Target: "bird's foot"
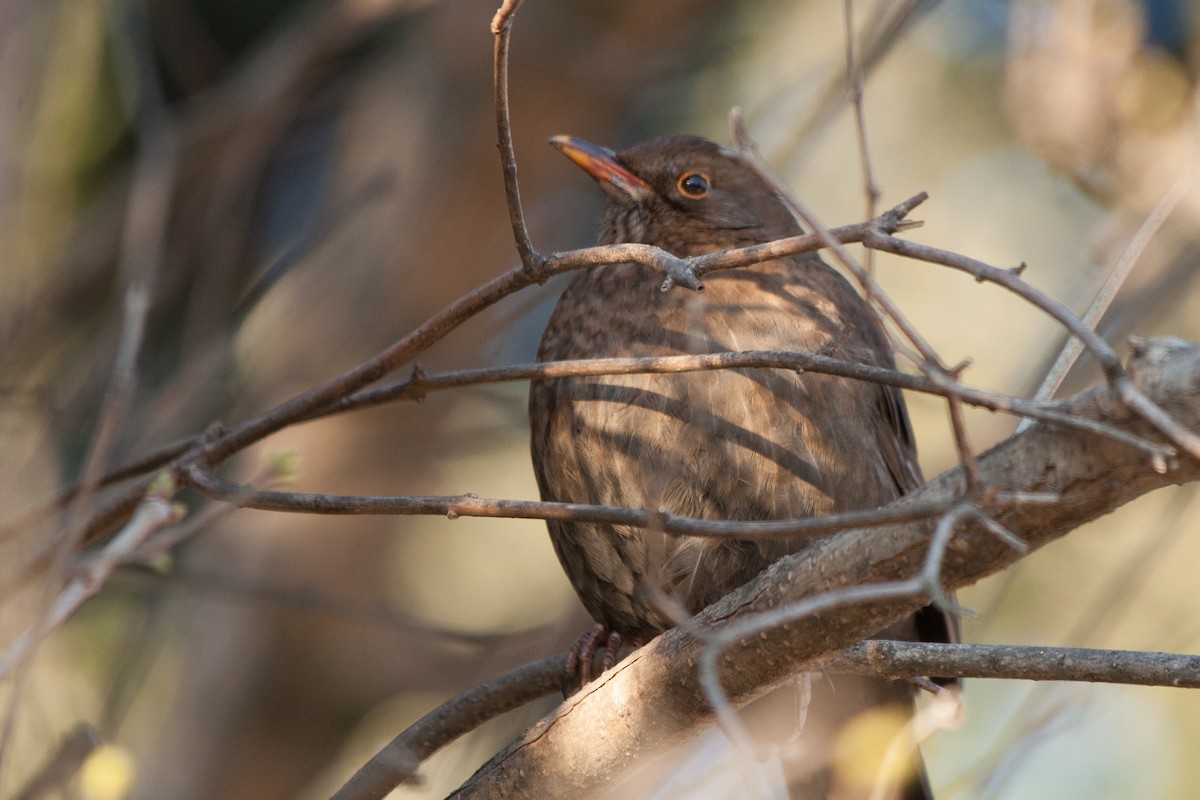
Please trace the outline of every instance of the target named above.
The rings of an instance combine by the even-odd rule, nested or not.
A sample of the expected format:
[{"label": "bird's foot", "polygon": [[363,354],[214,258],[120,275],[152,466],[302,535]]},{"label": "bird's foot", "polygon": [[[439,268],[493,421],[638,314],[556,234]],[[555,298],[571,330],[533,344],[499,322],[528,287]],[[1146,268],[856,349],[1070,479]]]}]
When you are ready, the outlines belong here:
[{"label": "bird's foot", "polygon": [[615,665],[622,642],[622,636],[604,624],[598,623],[588,632],[579,637],[570,649],[564,673],[563,691],[565,696],[572,690],[587,684],[594,678],[593,667],[595,657],[603,641],[605,649],[601,662],[601,671],[609,669]]}]

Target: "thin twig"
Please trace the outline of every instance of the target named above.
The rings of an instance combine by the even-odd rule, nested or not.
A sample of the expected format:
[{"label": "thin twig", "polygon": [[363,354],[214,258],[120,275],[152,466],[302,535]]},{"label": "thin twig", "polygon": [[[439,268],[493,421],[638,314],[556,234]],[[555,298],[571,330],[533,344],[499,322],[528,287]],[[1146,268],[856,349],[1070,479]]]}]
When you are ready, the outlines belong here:
[{"label": "thin twig", "polygon": [[575,378],[587,375],[614,375],[708,371],[713,369],[778,368],[823,373],[944,397],[951,391],[966,404],[1004,414],[1012,414],[1066,427],[1072,427],[1120,440],[1153,456],[1166,456],[1165,447],[1116,427],[1063,412],[1061,402],[1038,403],[962,384],[954,384],[948,389],[941,381],[873,365],[842,360],[818,353],[780,350],[743,350],[736,353],[627,357],[623,359],[588,359],[526,363],[504,367],[487,367],[456,372],[430,373],[355,393],[314,415],[312,419],[405,399],[422,398],[428,393],[471,386],[546,378]]},{"label": "thin twig", "polygon": [[910,580],[889,582],[860,586],[850,586],[808,597],[800,601],[754,615],[711,632],[699,658],[698,675],[702,688],[716,716],[717,723],[737,749],[747,756],[756,757],[756,749],[725,692],[720,679],[718,659],[723,651],[731,644],[760,635],[784,625],[825,611],[846,606],[924,596],[925,582],[918,577]]},{"label": "thin twig", "polygon": [[512,22],[521,0],[505,0],[492,19],[491,30],[494,36],[494,103],[504,187],[515,242],[523,267],[533,275],[539,275],[545,260],[535,249],[530,239],[521,204],[509,109],[509,81],[508,56]]},{"label": "thin twig", "polygon": [[[797,218],[821,237],[836,259],[859,283],[867,299],[877,304],[922,356],[916,365],[930,377],[947,382],[957,382],[957,371],[946,366],[936,352],[866,270],[852,257],[844,245],[831,237],[826,227],[795,196],[788,186],[776,177],[762,158],[756,145],[745,129],[739,109],[731,110],[730,119],[735,141],[747,162],[760,177],[771,185]],[[954,442],[964,469],[965,491],[975,497],[984,489],[979,483],[975,455],[966,438],[965,430],[961,424],[960,400],[949,393],[947,399],[953,424]]]},{"label": "thin twig", "polygon": [[[806,101],[804,118],[790,121],[787,127],[789,140],[777,148],[773,154],[781,165],[785,174],[789,174],[808,157],[842,111],[849,95],[848,77],[844,65],[832,65],[821,84],[814,89],[805,86]],[[868,4],[869,13],[856,47],[856,60],[863,75],[869,76],[922,17],[932,11],[942,0],[890,0],[884,3]],[[790,105],[776,97],[769,97],[759,104],[770,108]],[[792,87],[791,82],[784,82],[783,87]]]},{"label": "thin twig", "polygon": [[[978,280],[992,282],[1009,290],[1052,317],[1078,338],[1099,363],[1109,384],[1127,407],[1148,422],[1172,443],[1195,458],[1200,460],[1200,436],[1181,426],[1132,384],[1116,352],[1093,330],[1087,326],[1061,302],[1021,279],[1017,271],[1001,269],[969,257],[925,245],[902,240],[887,234],[871,231],[864,242],[867,246],[922,261],[951,267],[968,273]],[[1155,461],[1154,468],[1160,471],[1169,469],[1168,463]]]},{"label": "thin twig", "polygon": [[[646,245],[613,245],[551,256],[535,278],[523,267],[514,268],[458,298],[400,340],[374,357],[337,377],[281,404],[270,411],[221,433],[204,447],[203,458],[209,463],[219,463],[230,455],[372,383],[415,357],[468,319],[513,293],[551,275],[607,263],[635,262],[663,270],[669,278],[679,269],[685,274],[696,266],[717,265],[721,268],[731,268],[735,264],[714,258],[679,259],[657,248]],[[767,249],[760,246],[732,252],[752,263],[776,257]],[[915,198],[880,216],[883,222],[894,221],[894,213],[921,201]],[[813,240],[796,246],[798,250],[819,248],[819,241]],[[860,234],[865,237],[871,232],[868,225]]]},{"label": "thin twig", "polygon": [[[79,480],[80,490],[73,498],[52,545],[44,551],[53,579],[47,583],[46,602],[60,585],[68,563],[87,536],[91,500],[104,473],[104,466],[130,407],[137,384],[137,364],[142,348],[150,300],[165,246],[167,222],[180,145],[179,127],[166,109],[152,64],[147,21],[136,6],[126,9],[118,3],[117,12],[128,10],[128,16],[110,19],[109,32],[119,93],[137,139],[138,152],[135,160],[128,208],[124,217],[118,259],[124,302],[124,314],[117,352]],[[0,784],[14,731],[16,711],[26,670],[18,667],[7,703],[0,735]],[[49,603],[43,602],[33,626],[27,631],[28,644],[17,657],[30,658],[43,637],[56,626]],[[6,674],[16,665],[10,662],[2,671]]]},{"label": "thin twig", "polygon": [[[738,749],[745,755],[754,756],[755,750],[721,683],[717,666],[721,652],[731,645],[779,627],[838,607],[915,597],[922,597],[951,613],[960,612],[942,586],[941,568],[946,550],[959,525],[968,518],[987,520],[987,515],[973,500],[958,500],[943,513],[935,529],[918,574],[906,580],[845,587],[805,598],[800,601],[759,613],[709,633],[698,665],[698,676],[706,696],[714,711],[718,724]],[[1020,541],[1017,550],[1025,552],[1028,548]]]},{"label": "thin twig", "polygon": [[[1129,376],[1123,373],[1112,379],[1119,397],[1128,408],[1148,422],[1168,440],[1186,452],[1193,458],[1200,460],[1200,436],[1181,425],[1151,400],[1129,380]],[[1173,468],[1169,460],[1154,461],[1152,465],[1156,471],[1164,474]]]},{"label": "thin twig", "polygon": [[[339,376],[242,423],[214,431],[200,453],[190,451],[200,437],[170,446],[116,471],[106,485],[138,473],[171,465],[175,467],[201,456],[211,463],[218,463],[255,442],[290,425],[319,416],[332,405],[409,362],[468,319],[506,297],[532,284],[535,280],[522,266],[511,270],[461,296],[384,351]],[[699,287],[698,275],[720,269],[732,269],[785,255],[816,250],[824,246],[822,238],[812,234],[683,260],[649,245],[611,245],[550,255],[540,274],[540,278],[603,264],[633,262],[659,270],[679,285]],[[144,481],[121,492],[90,520],[84,542],[93,542],[123,522],[146,489]],[[862,241],[870,230],[877,229],[894,232],[912,227],[902,219],[926,197],[920,193],[871,221],[830,231],[849,242]],[[27,520],[38,520],[38,511],[4,527],[5,536]],[[73,497],[77,493],[69,489],[59,497]]]},{"label": "thin twig", "polygon": [[894,679],[933,675],[944,678],[1093,682],[1128,685],[1200,688],[1200,655],[1100,649],[997,645],[922,643],[880,640],[867,640],[848,648],[824,667],[832,673],[854,673]]},{"label": "thin twig", "polygon": [[[194,445],[199,437],[192,437],[161,448],[149,454],[106,472],[90,485],[93,490],[102,489],[158,470],[186,452]],[[83,487],[81,483],[75,483],[61,491],[52,498],[18,518],[0,525],[0,540],[14,536],[52,517],[78,497]]]},{"label": "thin twig", "polygon": [[443,515],[449,518],[474,517],[582,521],[641,528],[655,528],[672,535],[767,539],[823,536],[849,528],[867,527],[934,518],[952,508],[953,501],[925,504],[900,501],[877,509],[836,513],[827,516],[765,521],[710,520],[680,516],[664,510],[652,510],[557,502],[481,498],[473,495],[443,496],[398,496],[340,495],[259,490],[219,478],[201,465],[193,463],[183,467],[182,478],[192,488],[206,496],[242,507],[283,512],[340,515]]},{"label": "thin twig", "polygon": [[[1147,246],[1181,200],[1191,182],[1191,172],[1185,170],[1142,223],[1082,318],[1082,323],[1093,330],[1097,328],[1100,319],[1109,307]],[[1083,349],[1082,340],[1071,336],[1049,370],[1034,396],[1034,400],[1047,400],[1053,397]],[[1017,427],[1017,433],[1022,432],[1031,423],[1024,419]]]},{"label": "thin twig", "polygon": [[[862,74],[858,60],[856,56],[854,23],[853,0],[843,0],[843,14],[846,70],[846,78],[850,88],[850,99],[853,115],[864,187],[865,205],[865,219],[872,219],[875,215],[875,210],[881,195],[881,191],[875,180],[866,128]],[[873,251],[867,250],[865,268],[869,274],[874,274],[874,256]]]},{"label": "thin twig", "polygon": [[146,498],[127,525],[97,554],[83,565],[76,576],[62,590],[55,601],[48,606],[44,620],[18,637],[0,654],[0,679],[4,678],[37,644],[46,634],[60,626],[88,599],[100,590],[113,570],[153,533],[179,520],[183,512],[162,495],[151,495]]},{"label": "thin twig", "polygon": [[[969,496],[977,496],[984,491],[973,450],[970,446],[963,411],[963,398],[958,392],[946,392],[948,414],[950,418],[952,435],[958,451],[959,459],[964,471],[964,493]],[[957,376],[957,372],[942,376],[947,379],[952,375]],[[954,383],[958,382],[955,378]]]},{"label": "thin twig", "polygon": [[467,386],[545,378],[685,372],[725,369],[774,368],[809,371],[893,386],[902,389],[945,397],[952,393],[967,404],[996,412],[1012,414],[1067,427],[1074,427],[1123,441],[1153,456],[1166,456],[1166,448],[1116,427],[1059,411],[1061,402],[1038,403],[957,383],[946,384],[926,376],[914,375],[873,365],[850,362],[817,353],[790,351],[740,351],[736,352],[672,356],[582,359],[484,368],[436,374],[420,374],[405,380],[358,392],[314,414],[314,418],[375,406],[401,399],[419,399],[429,393]]},{"label": "thin twig", "polygon": [[925,592],[936,606],[948,610],[951,603],[950,597],[943,590],[941,584],[941,570],[945,553],[959,525],[973,515],[974,505],[968,501],[957,505],[945,513],[938,522],[930,541],[921,572],[917,577],[921,582]]}]

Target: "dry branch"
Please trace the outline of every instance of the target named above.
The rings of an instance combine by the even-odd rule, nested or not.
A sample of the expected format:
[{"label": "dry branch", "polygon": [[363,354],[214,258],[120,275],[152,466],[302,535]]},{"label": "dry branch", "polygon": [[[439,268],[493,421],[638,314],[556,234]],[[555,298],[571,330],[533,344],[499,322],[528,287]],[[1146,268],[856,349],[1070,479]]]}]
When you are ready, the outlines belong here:
[{"label": "dry branch", "polygon": [[[862,674],[899,679],[935,674],[942,677],[1048,681],[1081,681],[1200,689],[1200,656],[1117,650],[990,645],[966,645],[877,640],[855,643],[827,663],[824,669],[830,673]],[[566,654],[525,665],[491,680],[440,705],[392,740],[333,795],[331,800],[379,800],[398,785],[414,782],[420,763],[452,741],[496,716],[558,690],[567,658]]]},{"label": "dry branch", "polygon": [[[690,625],[670,631],[640,650],[532,728],[460,789],[456,797],[591,797],[627,769],[665,747],[682,743],[712,722],[712,713],[695,671],[709,633],[732,621],[847,587],[910,577],[922,568],[931,527],[930,522],[841,533],[777,563],[751,583],[702,612]],[[1129,447],[1092,435],[1038,425],[983,454],[977,462],[985,485],[1015,492],[1059,493],[1059,503],[1018,505],[996,513],[995,519],[1035,549],[1151,490],[1200,478],[1200,461],[1184,458],[1164,475],[1150,468]],[[820,666],[843,649],[928,602],[928,597],[914,596],[883,602],[842,606],[784,625],[774,634],[731,645],[721,658],[721,680],[734,705],[743,705],[798,672]],[[1145,344],[1130,362],[1129,373],[1136,386],[1188,430],[1200,429],[1200,347],[1176,340],[1158,340]],[[965,523],[947,552],[940,572],[946,589],[964,587],[1015,562],[1021,555],[992,536],[981,524]],[[1139,435],[1155,435],[1152,427],[1125,406],[1107,385],[1082,394],[1071,403],[1074,413],[1124,427]],[[960,495],[963,481],[961,468],[944,474],[911,496],[911,502],[937,502]]]},{"label": "dry branch", "polygon": [[897,679],[930,675],[951,678],[1096,682],[1116,684],[1200,688],[1200,655],[1102,649],[1039,647],[1000,645],[975,645],[869,640],[855,644],[830,661],[826,668],[832,673],[857,673]]}]

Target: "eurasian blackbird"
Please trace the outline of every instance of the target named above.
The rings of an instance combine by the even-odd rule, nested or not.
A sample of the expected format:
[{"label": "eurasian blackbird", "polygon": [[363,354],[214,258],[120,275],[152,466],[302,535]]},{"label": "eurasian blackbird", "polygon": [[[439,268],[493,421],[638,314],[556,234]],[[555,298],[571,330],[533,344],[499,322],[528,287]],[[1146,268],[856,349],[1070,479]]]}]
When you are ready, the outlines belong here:
[{"label": "eurasian blackbird", "polygon": [[[531,387],[532,459],[544,500],[656,509],[696,518],[749,521],[793,518],[880,507],[922,484],[904,399],[895,388],[833,376],[787,370],[743,369],[535,380]],[[551,315],[538,351],[539,361],[756,350],[815,351],[828,348],[845,360],[893,368],[894,360],[880,319],[843,277],[813,254],[803,254],[707,275],[703,294],[680,288],[662,292],[663,274],[633,263],[602,266],[578,274],[567,286]],[[781,198],[736,152],[694,135],[650,140],[618,153],[563,135],[550,142],[597,180],[606,197],[600,243],[650,243],[682,257],[766,242],[804,232]],[[743,584],[777,559],[805,547],[805,539],[765,541],[669,536],[657,532],[589,522],[549,521],[549,530],[557,555],[584,605],[599,625],[583,647],[579,667],[586,682],[596,644],[612,633],[639,645],[675,624],[662,599],[667,596],[692,614]],[[912,685],[848,676],[816,677],[803,735],[813,739],[815,758],[825,757],[840,725],[862,710],[894,704],[911,713]],[[930,608],[881,634],[891,638],[949,640],[950,622]],[[795,798],[855,797],[825,766],[811,767],[792,784]],[[928,797],[920,773],[893,797]],[[618,642],[609,638],[610,659]]]}]

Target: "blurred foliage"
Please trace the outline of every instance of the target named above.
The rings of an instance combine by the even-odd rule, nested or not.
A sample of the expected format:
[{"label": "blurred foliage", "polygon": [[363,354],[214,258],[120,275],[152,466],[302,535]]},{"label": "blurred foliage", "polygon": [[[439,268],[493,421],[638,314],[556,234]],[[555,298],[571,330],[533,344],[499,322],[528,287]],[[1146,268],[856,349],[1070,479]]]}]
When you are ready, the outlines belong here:
[{"label": "blurred foliage", "polygon": [[[135,394],[107,463],[118,464],[218,421],[239,421],[351,367],[516,260],[505,211],[491,106],[491,0],[346,0],[322,3],[208,0],[24,0],[0,10],[0,505],[12,520],[76,478],[93,437],[117,346],[125,287],[136,276],[152,286],[152,311]],[[536,521],[316,518],[242,511],[216,520],[177,552],[166,573],[129,566],[95,603],[42,647],[25,680],[4,686],[5,703],[17,697],[0,792],[11,795],[81,719],[92,722],[133,761],[88,769],[133,775],[135,798],[320,798],[406,724],[454,693],[530,659],[562,651],[587,623]],[[1146,218],[1182,175],[1195,173],[1200,16],[1188,0],[986,0],[969,3],[857,1],[860,53],[873,66],[865,88],[868,140],[885,205],[927,189],[919,239],[1002,265],[1029,264],[1028,278],[1082,312]],[[829,225],[863,217],[863,180],[845,85],[841,2],[529,0],[516,21],[512,67],[514,135],[533,240],[544,252],[589,244],[600,202],[593,188],[542,142],[564,132],[620,147],[654,134],[689,131],[724,140],[727,108],[740,104],[767,157]],[[1200,699],[1177,690],[972,683],[967,727],[929,743],[930,770],[944,797],[1199,797]],[[968,640],[1194,651],[1195,491],[1187,487],[1146,498],[966,592]],[[526,451],[523,385],[452,393],[288,429],[236,461],[245,477],[280,453],[295,453],[298,491],[536,497]],[[1030,393],[1063,340],[1052,324],[1007,294],[926,265],[878,259],[882,283],[949,362],[972,357],[968,380],[1008,392]],[[1197,229],[1200,183],[1190,182],[1099,328],[1115,344],[1131,333],[1200,339]],[[484,312],[420,359],[426,371],[529,360],[560,280]],[[5,642],[32,621],[49,585],[13,575],[58,529],[54,520],[3,536]],[[492,724],[434,758],[423,794],[444,795],[533,717],[536,707]],[[941,402],[910,399],[928,475],[955,463]],[[972,442],[981,449],[1011,434],[1014,420],[972,413]],[[1067,380],[1070,393],[1098,377],[1086,361]]]}]

